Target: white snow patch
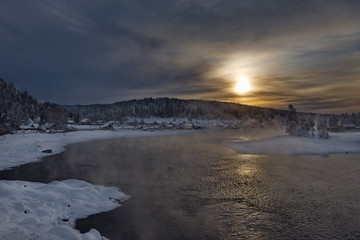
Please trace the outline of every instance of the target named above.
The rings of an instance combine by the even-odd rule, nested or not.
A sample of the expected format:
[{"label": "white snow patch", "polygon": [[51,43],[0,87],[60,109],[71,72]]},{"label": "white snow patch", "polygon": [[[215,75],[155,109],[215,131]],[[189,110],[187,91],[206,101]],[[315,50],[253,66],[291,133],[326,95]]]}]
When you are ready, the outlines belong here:
[{"label": "white snow patch", "polygon": [[79,131],[64,133],[48,134],[35,132],[25,133],[25,132],[17,134],[0,136],[0,170],[9,168],[23,164],[40,160],[41,157],[48,156],[48,153],[44,153],[41,151],[51,149],[53,155],[64,151],[65,146],[73,143],[90,141],[102,139],[107,139],[129,137],[147,136],[166,135],[179,133],[180,131],[167,130],[150,132],[145,131],[129,130],[103,131],[105,130],[94,130],[92,131]]},{"label": "white snow patch", "polygon": [[0,239],[38,239],[36,240],[48,239],[87,240],[104,239],[97,230],[91,229],[88,233],[82,234],[73,228],[76,218],[84,218],[92,214],[111,210],[120,206],[120,202],[127,200],[129,196],[121,192],[117,188],[94,185],[78,180],[66,180],[64,181],[55,181],[48,184],[20,181],[0,181]]},{"label": "white snow patch", "polygon": [[334,133],[330,133],[330,138],[326,139],[300,137],[296,137],[285,135],[279,135],[252,141],[238,141],[224,144],[240,153],[249,154],[315,154],[331,154],[360,153],[360,132],[348,132]]}]

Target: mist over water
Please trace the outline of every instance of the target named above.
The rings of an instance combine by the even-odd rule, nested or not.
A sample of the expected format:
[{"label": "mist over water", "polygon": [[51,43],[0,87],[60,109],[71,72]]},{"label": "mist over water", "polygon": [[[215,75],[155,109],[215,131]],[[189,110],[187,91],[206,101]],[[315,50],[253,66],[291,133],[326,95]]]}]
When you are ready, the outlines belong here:
[{"label": "mist over water", "polygon": [[360,168],[359,155],[304,156],[300,155],[250,155],[237,153],[218,143],[257,139],[261,131],[201,131],[179,136],[129,138],[81,143],[68,146],[66,151],[58,155],[48,157],[45,161],[24,165],[13,170],[0,172],[0,179],[17,179],[44,182],[74,178],[108,186],[117,186],[132,197],[119,208],[106,213],[102,213],[77,221],[77,228],[84,232],[96,227],[102,235],[112,239],[225,239],[338,239],[360,238],[360,207],[357,203],[360,198],[358,189]]}]

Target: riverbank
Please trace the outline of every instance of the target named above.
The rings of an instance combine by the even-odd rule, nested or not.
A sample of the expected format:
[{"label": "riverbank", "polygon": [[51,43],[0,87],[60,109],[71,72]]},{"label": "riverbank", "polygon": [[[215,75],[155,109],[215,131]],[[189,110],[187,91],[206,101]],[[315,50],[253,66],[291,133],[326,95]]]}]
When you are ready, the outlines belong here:
[{"label": "riverbank", "polygon": [[74,229],[76,219],[83,218],[93,214],[109,211],[120,206],[123,201],[127,200],[129,196],[119,191],[118,188],[93,185],[83,181],[71,179],[73,180],[53,181],[48,184],[25,181],[0,181],[0,239],[7,240],[19,239],[23,240],[30,239],[44,240],[48,239],[57,240],[61,240],[65,239],[70,240],[76,239],[83,240],[99,240],[104,239],[97,230],[91,229],[87,232],[83,234]]},{"label": "riverbank", "polygon": [[152,131],[153,132],[138,130],[90,130],[86,131],[78,131],[63,133],[54,133],[54,134],[35,132],[11,134],[0,136],[0,170],[6,169],[31,162],[38,161],[43,157],[50,155],[57,154],[65,150],[65,146],[75,143],[92,141],[96,140],[121,138],[130,137],[155,136],[161,136],[177,134],[188,132],[179,130],[175,131],[174,130]]},{"label": "riverbank", "polygon": [[[169,130],[153,131],[131,130],[88,130],[53,134],[34,132],[6,135],[0,136],[0,170],[17,166],[31,162],[38,161],[43,157],[53,154],[57,154],[65,150],[65,146],[75,143],[106,139],[124,138],[129,137],[158,136],[163,136],[189,133],[196,130]],[[292,137],[284,134],[283,130],[255,129],[243,130],[223,130],[223,132],[231,132],[235,137],[229,142],[224,143],[225,145],[240,153],[249,154],[304,154],[308,155],[317,154],[345,154],[360,153],[360,132],[349,132],[331,133],[330,138],[325,139],[298,137]],[[199,130],[203,132],[213,132],[210,130]],[[247,134],[252,131],[254,134]]]},{"label": "riverbank", "polygon": [[339,154],[356,154],[360,153],[360,132],[334,132],[330,133],[330,137],[327,139],[312,138],[304,137],[295,137],[283,134],[277,134],[279,135],[265,137],[249,141],[241,139],[232,141],[224,144],[227,146],[242,154],[283,154],[287,155],[291,154],[304,155],[316,155]]}]

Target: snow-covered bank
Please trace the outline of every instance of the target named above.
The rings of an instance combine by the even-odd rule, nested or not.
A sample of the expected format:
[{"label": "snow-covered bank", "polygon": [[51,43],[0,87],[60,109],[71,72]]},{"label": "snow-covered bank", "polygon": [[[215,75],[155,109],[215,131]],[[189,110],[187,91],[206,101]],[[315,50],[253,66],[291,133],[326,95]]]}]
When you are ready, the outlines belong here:
[{"label": "snow-covered bank", "polygon": [[32,132],[23,134],[19,133],[17,134],[0,136],[0,170],[9,168],[23,164],[40,160],[40,158],[49,155],[49,153],[43,153],[42,151],[51,149],[53,155],[64,151],[64,146],[74,143],[103,139],[144,136],[150,136],[167,135],[179,133],[180,131],[165,130],[161,131],[155,131],[151,132],[138,130],[118,130],[114,131],[96,130],[91,131],[79,131],[64,133],[49,134]]},{"label": "snow-covered bank", "polygon": [[[0,181],[0,239],[8,240],[19,239],[30,239],[45,240],[49,239],[76,240],[99,240],[104,239],[97,230],[93,229],[84,235],[72,228],[76,218],[83,218],[89,215],[110,210],[120,206],[119,201],[125,201],[129,196],[121,192],[116,188],[92,185],[83,181],[75,180],[67,180],[48,184],[19,181]],[[51,149],[51,154],[56,154],[62,152],[65,146],[73,143],[104,139],[144,136],[166,135],[179,133],[179,131],[156,131],[152,132],[131,130],[109,131],[96,130],[92,131],[80,131],[64,133],[49,134],[34,132],[0,136],[0,170],[17,166],[23,164],[40,160],[40,158],[50,154],[42,151]]]},{"label": "snow-covered bank", "polygon": [[307,154],[345,154],[360,153],[360,132],[343,132],[339,133],[330,133],[330,139],[324,139],[300,137],[294,137],[286,135],[279,135],[265,138],[253,141],[236,141],[225,144],[240,153],[249,154]]},{"label": "snow-covered bank", "polygon": [[124,201],[130,197],[121,192],[116,188],[93,185],[79,180],[66,180],[64,181],[55,181],[48,184],[20,181],[0,181],[0,239],[35,239],[39,240],[52,239],[77,239],[88,240],[103,239],[98,231],[92,228],[88,233],[82,234],[73,228],[76,218],[83,218],[101,212],[108,211],[120,206],[120,202]]}]

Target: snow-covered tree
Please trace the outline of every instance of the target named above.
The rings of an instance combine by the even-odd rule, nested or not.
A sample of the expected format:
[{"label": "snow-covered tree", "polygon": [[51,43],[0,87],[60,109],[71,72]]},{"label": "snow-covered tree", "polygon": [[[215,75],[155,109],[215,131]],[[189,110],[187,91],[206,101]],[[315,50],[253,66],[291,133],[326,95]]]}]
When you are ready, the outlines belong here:
[{"label": "snow-covered tree", "polygon": [[318,138],[320,138],[324,139],[329,138],[329,134],[327,130],[328,126],[327,120],[324,118],[320,118],[317,123],[317,130],[319,131]]},{"label": "snow-covered tree", "polygon": [[304,116],[300,118],[299,122],[299,126],[297,127],[298,131],[298,136],[311,137],[313,137],[313,131],[312,131],[315,124],[314,121],[313,117],[311,115],[309,116]]},{"label": "snow-covered tree", "polygon": [[42,123],[49,123],[54,124],[52,128],[59,129],[66,129],[69,114],[68,113],[66,109],[57,105],[46,102],[47,103],[42,104],[41,107]]},{"label": "snow-covered tree", "polygon": [[339,129],[339,120],[338,116],[334,115],[330,115],[332,116],[329,119],[329,126],[327,127],[331,128],[329,129],[335,131]]},{"label": "snow-covered tree", "polygon": [[19,125],[19,124],[27,122],[30,118],[35,120],[39,115],[39,105],[36,99],[31,96],[25,91],[22,92],[16,89],[13,83],[7,82],[0,78],[0,129],[7,130],[16,129]]},{"label": "snow-covered tree", "polygon": [[288,108],[289,108],[286,121],[286,127],[285,132],[292,136],[298,136],[297,129],[299,123],[298,120],[296,112],[296,110],[293,105],[289,105]]},{"label": "snow-covered tree", "polygon": [[313,114],[302,114],[300,118],[297,115],[296,110],[293,105],[289,105],[289,108],[286,121],[286,133],[287,133],[292,136],[312,137],[313,135],[314,119],[312,115]]}]

